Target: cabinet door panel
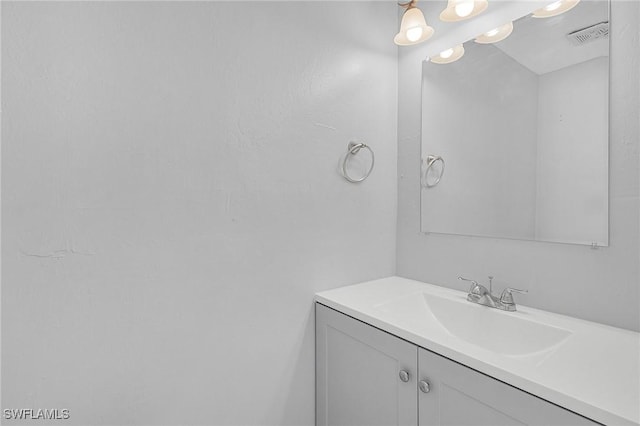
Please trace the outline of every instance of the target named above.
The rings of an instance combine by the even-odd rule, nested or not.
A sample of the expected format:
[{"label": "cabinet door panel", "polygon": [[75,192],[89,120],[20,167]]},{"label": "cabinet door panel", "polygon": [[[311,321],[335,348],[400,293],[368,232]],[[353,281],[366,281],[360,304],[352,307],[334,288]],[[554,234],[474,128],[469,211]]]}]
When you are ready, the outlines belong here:
[{"label": "cabinet door panel", "polygon": [[431,387],[428,393],[419,392],[419,426],[482,426],[530,425],[559,426],[594,426],[598,424],[585,418],[490,377],[434,353],[420,348],[418,357],[419,369],[419,380],[427,381]]},{"label": "cabinet door panel", "polygon": [[[417,425],[417,399],[416,395],[417,347],[396,337],[316,303],[316,391],[317,408],[316,417],[317,425],[323,426],[356,425],[382,426],[401,425]],[[398,375],[402,369],[410,374],[407,382],[403,382]]]}]

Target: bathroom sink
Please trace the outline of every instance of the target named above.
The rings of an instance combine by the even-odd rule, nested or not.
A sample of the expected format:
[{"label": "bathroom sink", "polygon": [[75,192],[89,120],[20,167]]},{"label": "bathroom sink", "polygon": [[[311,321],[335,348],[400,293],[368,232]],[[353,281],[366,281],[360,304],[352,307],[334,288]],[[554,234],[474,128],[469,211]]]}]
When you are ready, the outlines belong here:
[{"label": "bathroom sink", "polygon": [[426,293],[418,293],[375,306],[389,315],[396,313],[406,319],[434,322],[452,336],[487,350],[506,356],[528,356],[551,350],[564,342],[572,333],[567,330],[527,319],[524,312],[506,312],[471,303],[462,296],[456,297],[442,297]]}]

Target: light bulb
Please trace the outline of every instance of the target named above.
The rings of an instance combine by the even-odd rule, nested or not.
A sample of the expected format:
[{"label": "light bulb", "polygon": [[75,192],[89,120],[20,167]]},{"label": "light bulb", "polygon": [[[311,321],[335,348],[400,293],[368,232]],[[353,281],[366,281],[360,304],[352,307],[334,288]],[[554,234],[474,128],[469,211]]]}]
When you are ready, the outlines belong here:
[{"label": "light bulb", "polygon": [[543,8],[546,11],[552,11],[558,9],[562,4],[562,0],[555,2]]},{"label": "light bulb", "polygon": [[464,54],[464,48],[462,44],[460,44],[445,50],[441,52],[437,55],[429,58],[429,61],[436,64],[448,64],[456,61],[460,59]]},{"label": "light bulb", "polygon": [[574,8],[581,0],[560,0],[549,4],[546,6],[533,12],[532,17],[537,18],[546,18],[556,16],[566,12]]},{"label": "light bulb", "polygon": [[455,13],[460,17],[465,17],[469,15],[470,15],[474,8],[474,2],[472,1],[464,1],[457,4],[456,3],[455,9]]},{"label": "light bulb", "polygon": [[500,30],[500,28],[499,27],[485,33],[484,35],[488,37],[492,37],[496,35]]},{"label": "light bulb", "polygon": [[446,50],[442,52],[441,52],[439,56],[444,59],[448,59],[453,53],[453,48],[450,48]]},{"label": "light bulb", "polygon": [[413,27],[415,28],[411,28],[406,31],[406,37],[408,41],[413,42],[419,40],[423,33],[423,29],[420,27]]},{"label": "light bulb", "polygon": [[503,40],[511,34],[513,30],[513,23],[509,21],[509,23],[502,25],[480,35],[475,39],[476,42],[482,44],[489,44],[498,42]]},{"label": "light bulb", "polygon": [[488,0],[448,0],[446,8],[439,15],[441,21],[446,22],[456,22],[472,18],[478,15],[487,9],[488,4]]}]

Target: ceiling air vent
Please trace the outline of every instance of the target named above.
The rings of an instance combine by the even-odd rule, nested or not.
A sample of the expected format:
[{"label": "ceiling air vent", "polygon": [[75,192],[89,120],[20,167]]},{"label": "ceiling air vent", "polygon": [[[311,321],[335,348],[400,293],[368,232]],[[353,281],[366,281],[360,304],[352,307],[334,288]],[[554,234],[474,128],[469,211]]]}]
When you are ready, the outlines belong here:
[{"label": "ceiling air vent", "polygon": [[582,45],[600,39],[604,39],[608,38],[609,34],[609,22],[603,22],[575,31],[571,33],[567,34],[567,38],[576,46]]}]

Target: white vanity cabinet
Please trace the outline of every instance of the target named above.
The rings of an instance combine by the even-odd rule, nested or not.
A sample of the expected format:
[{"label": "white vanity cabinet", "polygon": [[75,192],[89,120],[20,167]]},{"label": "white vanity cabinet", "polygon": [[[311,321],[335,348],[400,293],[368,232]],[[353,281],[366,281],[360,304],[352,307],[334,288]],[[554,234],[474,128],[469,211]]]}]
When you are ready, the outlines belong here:
[{"label": "white vanity cabinet", "polygon": [[[316,303],[316,425],[366,425],[370,426],[411,425],[418,425],[418,407],[416,393],[417,347],[412,344],[324,306]],[[400,377],[401,371],[407,374],[405,383]]]},{"label": "white vanity cabinet", "polygon": [[362,425],[416,425],[425,426],[448,425],[498,426],[505,425],[543,425],[547,426],[592,425],[597,424],[581,416],[399,338],[316,302],[316,422],[317,426]]},{"label": "white vanity cabinet", "polygon": [[586,418],[460,364],[422,348],[418,348],[418,381],[429,384],[429,393],[418,392],[419,426],[455,425],[492,426],[521,425],[569,426],[586,425],[594,426],[598,424]]}]

